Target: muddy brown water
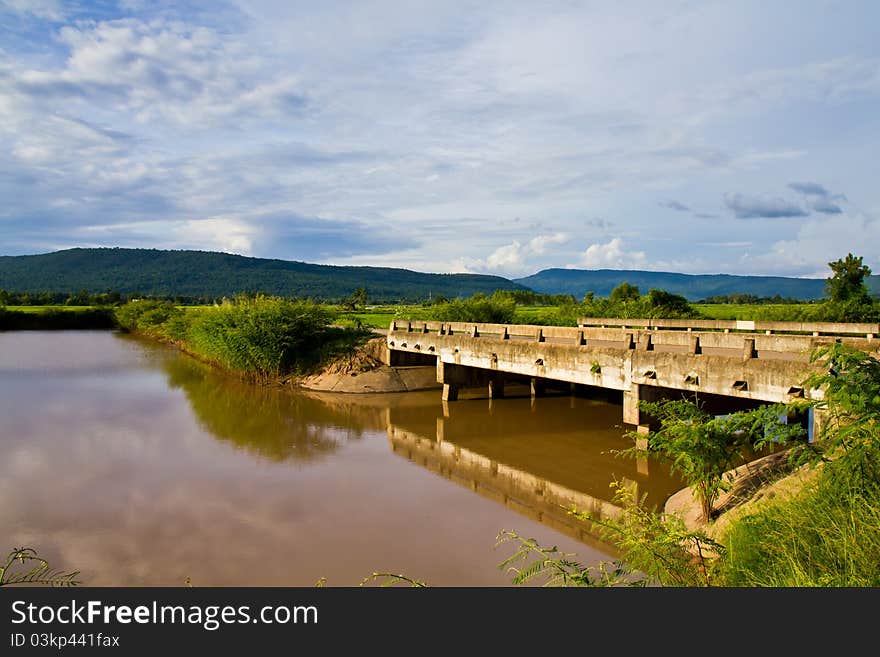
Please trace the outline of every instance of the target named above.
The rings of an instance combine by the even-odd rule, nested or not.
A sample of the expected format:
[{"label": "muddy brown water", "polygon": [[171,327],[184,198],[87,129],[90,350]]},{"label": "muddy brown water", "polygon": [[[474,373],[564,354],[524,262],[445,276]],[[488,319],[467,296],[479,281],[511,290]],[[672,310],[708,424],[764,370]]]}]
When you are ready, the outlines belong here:
[{"label": "muddy brown water", "polygon": [[628,446],[618,403],[560,395],[531,400],[526,389],[508,388],[508,398],[491,401],[466,395],[458,402],[443,405],[438,391],[361,396],[307,393],[240,382],[166,346],[112,332],[0,332],[0,520],[4,552],[23,545],[33,547],[55,567],[80,570],[84,585],[181,585],[188,576],[195,586],[311,586],[323,577],[330,586],[353,586],[374,571],[397,572],[439,586],[493,586],[510,584],[510,575],[497,568],[513,546],[495,546],[498,531],[510,529],[571,554],[588,565],[612,558],[611,551],[547,502],[549,490],[610,500],[610,481],[626,478],[656,505],[682,486],[663,468],[616,457],[610,451]]}]

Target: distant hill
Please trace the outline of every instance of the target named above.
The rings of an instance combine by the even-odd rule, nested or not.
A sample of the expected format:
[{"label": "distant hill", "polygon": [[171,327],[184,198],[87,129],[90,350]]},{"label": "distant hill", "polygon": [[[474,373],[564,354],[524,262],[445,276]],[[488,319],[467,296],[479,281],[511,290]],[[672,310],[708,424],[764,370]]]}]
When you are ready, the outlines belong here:
[{"label": "distant hill", "polygon": [[435,274],[392,268],[318,265],[293,261],[253,258],[216,252],[110,248],[77,248],[39,255],[0,256],[0,289],[22,292],[56,291],[73,292],[85,289],[91,292],[114,290],[127,294],[136,293],[181,296],[221,296],[244,292],[263,292],[268,294],[337,300],[347,296],[360,287],[366,287],[370,301],[385,302],[421,301],[441,294],[449,298],[470,296],[478,292],[490,294],[497,289],[514,290],[523,287],[502,277],[470,274]]},{"label": "distant hill", "polygon": [[[598,296],[607,296],[613,288],[623,282],[638,286],[642,294],[653,288],[662,289],[694,301],[717,295],[748,294],[764,297],[780,296],[801,299],[818,299],[824,297],[824,279],[813,279],[765,276],[742,276],[722,274],[701,275],[633,270],[606,270],[548,269],[514,281],[538,292],[556,294],[572,294],[579,299],[590,290]],[[873,295],[880,292],[880,276],[871,276],[867,284]]]}]

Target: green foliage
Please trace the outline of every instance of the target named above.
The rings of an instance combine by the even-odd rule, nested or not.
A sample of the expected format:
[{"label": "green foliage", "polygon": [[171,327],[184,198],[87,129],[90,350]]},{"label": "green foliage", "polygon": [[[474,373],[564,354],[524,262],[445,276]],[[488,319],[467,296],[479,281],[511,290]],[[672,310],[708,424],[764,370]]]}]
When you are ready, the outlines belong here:
[{"label": "green foliage", "polygon": [[725,581],[730,586],[814,587],[820,586],[880,587],[880,496],[876,487],[864,488],[839,480],[835,483],[825,478],[807,485],[791,498],[764,504],[760,511],[744,517],[732,524],[724,539],[729,551],[719,566]]},{"label": "green foliage", "polygon": [[[784,443],[803,437],[804,431],[799,425],[782,424],[778,416],[788,413],[784,405],[772,405],[717,418],[704,411],[698,404],[682,399],[640,403],[640,409],[658,420],[661,428],[648,434],[648,448],[633,447],[620,453],[632,457],[652,457],[669,464],[672,469],[683,476],[699,502],[706,522],[711,521],[714,503],[723,491],[729,490],[730,483],[723,475],[742,461],[746,449],[761,448],[774,441]],[[637,441],[645,436],[632,431],[629,436]]]},{"label": "green foliage", "polygon": [[640,299],[641,295],[638,287],[630,284],[627,282],[623,282],[612,290],[609,296],[609,301],[613,304],[623,304],[630,301],[635,301]]},{"label": "green foliage", "polygon": [[516,309],[516,302],[504,295],[496,294],[489,296],[482,294],[476,294],[470,298],[465,300],[457,299],[447,302],[424,307],[413,313],[413,319],[422,319],[438,321],[459,322],[493,323],[501,324],[512,323]]},{"label": "green foliage", "polygon": [[513,583],[518,585],[538,581],[545,586],[605,587],[610,586],[709,586],[714,584],[713,562],[725,549],[701,530],[688,530],[680,518],[673,515],[664,515],[645,508],[635,497],[630,487],[614,481],[614,502],[622,510],[618,517],[605,518],[573,509],[569,512],[581,520],[591,523],[596,534],[618,550],[620,558],[612,562],[602,562],[596,566],[586,566],[574,560],[574,554],[560,552],[556,547],[544,548],[533,539],[524,538],[512,530],[499,533],[497,546],[513,541],[517,546],[513,554],[498,566],[511,574]]},{"label": "green foliage", "polygon": [[818,321],[867,322],[880,320],[880,306],[871,299],[865,281],[871,274],[870,268],[862,263],[863,259],[850,253],[845,258],[828,263],[833,273],[825,282],[825,289],[829,297],[817,312]]},{"label": "green foliage", "polygon": [[350,350],[366,338],[364,330],[336,329],[329,326],[334,316],[328,307],[309,301],[293,301],[261,296],[251,297],[241,296],[216,306],[191,310],[183,310],[166,301],[134,301],[118,308],[116,314],[122,328],[177,342],[188,351],[242,375],[259,379],[266,379],[292,372],[302,372],[324,360]]},{"label": "green foliage", "polygon": [[130,331],[138,331],[153,335],[164,336],[162,325],[174,318],[181,317],[185,313],[169,301],[143,300],[136,300],[128,303],[116,309],[116,317],[119,324],[123,329]]},{"label": "green foliage", "polygon": [[200,311],[188,329],[187,342],[193,350],[231,370],[261,377],[274,376],[299,369],[303,354],[320,342],[325,328],[332,319],[326,307],[307,301],[294,302],[277,299],[259,297],[255,299],[242,298]]},{"label": "green foliage", "polygon": [[823,399],[812,402],[816,411],[826,420],[813,448],[813,456],[822,459],[818,477],[791,498],[765,505],[758,511],[733,524],[726,539],[730,552],[722,567],[730,585],[766,586],[880,586],[880,360],[875,356],[839,343],[834,343],[815,350],[811,356],[812,362],[825,364],[823,371],[813,374],[804,383],[805,387],[823,390]]},{"label": "green foliage", "polygon": [[53,308],[30,312],[0,307],[0,330],[66,330],[89,329],[110,329],[116,327],[116,320],[112,309],[104,308]]},{"label": "green foliage", "polygon": [[575,555],[571,553],[563,553],[555,546],[548,548],[542,547],[535,539],[524,537],[513,531],[506,530],[499,533],[497,537],[496,548],[508,543],[514,543],[516,547],[512,555],[505,559],[499,564],[499,568],[510,574],[515,585],[521,585],[539,581],[546,587],[594,587],[611,586],[630,583],[626,578],[630,571],[626,569],[620,564],[611,564],[603,563],[596,567],[586,566],[572,559]]},{"label": "green foliage", "polygon": [[816,443],[828,461],[823,475],[829,479],[862,488],[880,481],[880,360],[875,356],[841,343],[833,343],[816,349],[811,356],[811,361],[824,363],[828,368],[809,377],[805,382],[806,387],[823,390],[823,399],[814,402],[815,411],[827,418]]},{"label": "green foliage", "polygon": [[0,568],[0,586],[30,584],[45,586],[71,587],[80,583],[78,579],[79,571],[65,572],[51,568],[47,561],[38,555],[34,548],[14,548],[7,557],[6,561]]},{"label": "green foliage", "polygon": [[428,586],[425,582],[413,579],[403,574],[398,574],[382,572],[375,572],[361,580],[360,586],[365,586],[370,583],[377,581],[384,587],[391,587],[397,584],[406,584],[412,588],[424,588]]},{"label": "green foliage", "polygon": [[850,252],[845,259],[840,259],[828,263],[833,275],[826,279],[825,288],[831,302],[844,302],[856,299],[863,299],[868,297],[868,291],[864,281],[871,273],[870,268],[863,264],[863,258],[854,256]]}]

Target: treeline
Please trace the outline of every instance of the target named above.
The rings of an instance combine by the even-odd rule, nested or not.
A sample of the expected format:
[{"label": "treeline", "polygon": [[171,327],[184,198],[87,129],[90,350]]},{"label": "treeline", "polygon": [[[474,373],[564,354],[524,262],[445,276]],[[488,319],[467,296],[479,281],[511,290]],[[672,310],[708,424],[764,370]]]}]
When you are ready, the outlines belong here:
[{"label": "treeline", "polygon": [[[627,283],[621,283],[607,298],[597,297],[589,292],[579,304],[571,295],[535,295],[506,291],[497,291],[491,295],[477,294],[467,299],[441,300],[415,308],[408,308],[404,311],[410,319],[507,324],[516,323],[569,326],[576,326],[579,317],[661,318],[697,318],[701,316],[682,296],[654,289],[643,295],[638,288]],[[518,307],[525,305],[533,306],[536,297],[549,302],[539,314],[527,313]]]},{"label": "treeline", "polygon": [[792,305],[797,304],[818,303],[814,300],[805,300],[789,297],[783,297],[778,294],[772,296],[758,296],[751,294],[729,294],[710,296],[697,302],[700,304],[728,304],[751,305],[766,305],[770,304],[779,305]]},{"label": "treeline", "polygon": [[23,312],[0,307],[0,331],[11,330],[68,330],[111,329],[116,328],[117,324],[115,315],[112,308],[102,307],[79,308],[70,310],[56,309],[51,309],[41,312]]},{"label": "treeline", "polygon": [[104,292],[92,293],[85,289],[73,293],[58,291],[18,292],[0,289],[0,306],[115,306],[123,304],[135,299],[147,299],[161,301],[169,301],[179,305],[208,305],[221,300],[212,296],[153,295],[136,292],[125,294],[115,290],[108,290]]}]

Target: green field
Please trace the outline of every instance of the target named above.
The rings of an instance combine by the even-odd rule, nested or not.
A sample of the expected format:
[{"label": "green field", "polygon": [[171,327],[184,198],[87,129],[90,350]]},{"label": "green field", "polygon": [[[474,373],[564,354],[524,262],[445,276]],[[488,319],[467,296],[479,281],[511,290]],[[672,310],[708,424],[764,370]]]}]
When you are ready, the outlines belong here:
[{"label": "green field", "polygon": [[[816,310],[818,304],[693,304],[694,308],[708,319],[741,320],[793,321],[810,321],[812,313]],[[338,313],[338,324],[354,324],[359,320],[364,327],[386,329],[394,318],[406,319],[415,315],[423,307],[416,305],[403,305],[369,306],[363,311],[346,311],[335,305],[330,305],[331,309]],[[558,308],[551,306],[516,306],[515,323],[545,325],[557,322]],[[54,305],[56,306],[8,306],[7,309],[27,313],[39,313],[49,311],[81,311],[96,307],[92,306]],[[178,306],[185,310],[193,310],[211,307],[202,305],[196,306]]]},{"label": "green field", "polygon": [[54,305],[46,305],[40,306],[36,305],[34,306],[7,306],[7,310],[29,313],[36,313],[45,312],[50,310],[55,311],[80,311],[97,307],[96,306]]},{"label": "green field", "polygon": [[709,319],[732,320],[794,321],[810,321],[811,315],[818,308],[818,304],[802,303],[804,304],[692,304],[696,310]]}]

